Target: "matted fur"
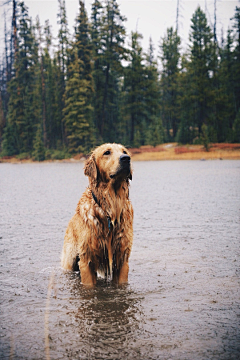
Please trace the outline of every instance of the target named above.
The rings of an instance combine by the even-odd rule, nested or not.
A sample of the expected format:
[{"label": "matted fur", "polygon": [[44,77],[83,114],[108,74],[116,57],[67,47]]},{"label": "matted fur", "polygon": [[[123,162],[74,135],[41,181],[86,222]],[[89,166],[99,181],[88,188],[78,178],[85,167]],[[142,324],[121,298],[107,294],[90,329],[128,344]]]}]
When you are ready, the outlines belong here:
[{"label": "matted fur", "polygon": [[133,210],[132,205],[129,199],[129,181],[132,177],[132,172],[130,160],[130,155],[127,149],[119,144],[103,144],[94,150],[91,155],[86,161],[85,166],[85,174],[89,179],[89,186],[83,194],[77,206],[76,212],[70,221],[66,231],[61,258],[62,267],[67,270],[75,270],[79,268],[81,276],[81,282],[86,285],[95,285],[98,272],[106,276],[110,275],[117,283],[126,283],[128,280],[128,275],[129,267],[128,262],[132,246],[133,238]]}]

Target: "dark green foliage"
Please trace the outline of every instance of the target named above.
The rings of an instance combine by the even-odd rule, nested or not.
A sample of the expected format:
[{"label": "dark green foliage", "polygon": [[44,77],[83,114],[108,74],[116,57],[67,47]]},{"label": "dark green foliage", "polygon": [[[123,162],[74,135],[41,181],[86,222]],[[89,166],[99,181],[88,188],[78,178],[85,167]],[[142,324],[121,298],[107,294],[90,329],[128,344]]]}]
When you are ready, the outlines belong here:
[{"label": "dark green foliage", "polygon": [[34,81],[34,47],[33,34],[30,20],[28,17],[28,13],[24,3],[20,3],[19,29],[18,48],[15,64],[15,77],[13,77],[9,83],[8,90],[10,95],[8,107],[7,122],[7,132],[4,136],[3,151],[6,151],[7,146],[6,141],[10,133],[11,135],[11,144],[10,148],[17,154],[23,152],[30,152],[32,148],[34,133],[34,129],[35,117],[32,103],[33,99]]},{"label": "dark green foliage", "polygon": [[45,160],[45,151],[42,134],[42,130],[40,125],[38,125],[37,129],[36,134],[33,145],[33,154],[32,152],[33,159],[37,161],[41,161]]},{"label": "dark green foliage", "polygon": [[[75,29],[75,39],[74,46],[77,50],[77,57],[83,62],[81,72],[84,79],[90,83],[88,83],[90,94],[93,90],[93,86],[92,67],[92,45],[90,39],[90,33],[87,15],[84,4],[81,0],[80,3],[80,10],[79,15],[77,18],[77,25]],[[75,55],[73,52],[72,60],[75,61]]]},{"label": "dark green foliage", "polygon": [[151,122],[145,133],[145,144],[148,145],[156,146],[163,143],[164,141],[164,131],[161,119],[157,117],[155,118],[152,117]]},{"label": "dark green foliage", "polygon": [[18,152],[16,141],[16,128],[15,130],[13,125],[12,127],[9,123],[5,127],[3,136],[2,147],[2,151],[1,155],[4,156],[11,156],[17,154]]},{"label": "dark green foliage", "polygon": [[58,160],[67,159],[71,157],[71,155],[68,151],[67,148],[63,148],[61,149],[47,149],[45,152],[45,159],[48,160]]},{"label": "dark green foliage", "polygon": [[192,123],[192,127],[198,129],[199,135],[203,124],[211,124],[211,109],[213,105],[214,95],[212,86],[211,71],[213,70],[212,66],[213,52],[213,35],[211,30],[207,23],[206,17],[202,10],[198,7],[192,18],[192,22],[190,36],[190,60],[187,64],[187,79],[188,87],[187,92],[188,96],[186,105],[188,110],[186,115]]},{"label": "dark green foliage", "polygon": [[125,36],[125,32],[124,21],[126,20],[121,14],[116,0],[106,0],[101,3],[97,1],[94,2],[92,16],[93,23],[92,34],[93,46],[95,61],[93,77],[95,82],[94,110],[95,123],[99,133],[100,140],[107,141],[121,141],[119,128],[120,124],[120,108],[121,98],[120,93],[123,71],[122,60],[126,58],[127,53],[124,46]]},{"label": "dark green foliage", "polygon": [[185,116],[184,112],[183,112],[180,124],[178,130],[177,137],[176,135],[176,140],[178,143],[185,144],[191,144],[195,138],[197,136],[196,131],[192,126],[192,124],[190,120],[187,115]]},{"label": "dark green foliage", "polygon": [[129,119],[130,143],[134,145],[134,146],[143,145],[142,132],[143,132],[144,108],[144,97],[145,75],[145,69],[143,63],[143,58],[142,49],[140,45],[139,41],[142,37],[142,35],[136,32],[131,34],[131,48],[129,53],[130,61],[129,66],[125,70],[125,82],[124,86],[126,99],[126,109],[129,115]]},{"label": "dark green foliage", "polygon": [[92,5],[92,13],[91,18],[92,22],[91,27],[92,52],[92,56],[94,61],[93,72],[94,85],[93,104],[94,110],[93,115],[94,123],[98,131],[98,137],[101,143],[102,139],[100,133],[102,118],[102,106],[103,98],[104,78],[103,67],[102,69],[103,63],[103,55],[101,47],[102,18],[103,14],[103,7],[100,1],[96,0]]},{"label": "dark green foliage", "polygon": [[203,124],[202,127],[201,137],[201,141],[206,151],[209,151],[209,142],[208,129],[207,125]]},{"label": "dark green foliage", "polygon": [[240,143],[240,110],[239,110],[235,119],[233,126],[233,142]]},{"label": "dark green foliage", "polygon": [[54,56],[53,69],[53,106],[52,110],[53,124],[53,130],[56,135],[54,141],[55,147],[60,143],[65,146],[66,144],[66,135],[65,131],[63,118],[64,116],[63,112],[64,106],[64,96],[66,84],[67,74],[67,67],[70,61],[69,42],[70,44],[68,26],[65,3],[65,0],[58,0],[59,4],[58,22],[60,26],[58,35],[59,43],[59,48],[57,52]]},{"label": "dark green foliage", "polygon": [[89,23],[83,0],[79,2],[80,6],[73,37],[69,34],[64,0],[58,0],[59,6],[58,21],[59,29],[57,46],[53,45],[49,21],[42,27],[38,18],[34,25],[28,15],[28,11],[24,3],[13,1],[13,9],[12,38],[9,37],[5,26],[5,37],[4,60],[0,66],[0,137],[1,155],[17,155],[23,158],[31,154],[36,160],[64,158],[72,154],[89,152],[95,145],[104,142],[121,142],[128,146],[157,145],[165,141],[177,141],[181,143],[203,143],[207,150],[210,142],[240,141],[240,15],[240,8],[236,7],[231,27],[219,46],[212,30],[208,24],[204,13],[199,6],[192,16],[188,52],[180,55],[180,38],[174,28],[169,28],[160,43],[160,57],[161,63],[159,67],[154,57],[154,46],[150,38],[149,48],[146,54],[142,51],[141,42],[142,36],[137,32],[132,32],[128,49],[126,45],[125,17],[121,13],[116,0],[95,0],[92,5],[91,22]]},{"label": "dark green foliage", "polygon": [[218,85],[216,90],[215,88],[216,117],[215,128],[217,135],[217,141],[222,142],[228,140],[230,140],[228,135],[230,130],[232,127],[234,119],[236,115],[235,103],[234,84],[235,80],[234,79],[235,76],[233,66],[233,62],[234,62],[232,49],[233,47],[233,42],[232,31],[229,30],[227,36],[227,40],[223,43],[221,48],[219,49],[220,63],[218,68],[217,77]]},{"label": "dark green foliage", "polygon": [[236,7],[235,12],[234,19],[233,17],[234,23],[233,27],[234,29],[234,39],[236,43],[235,49],[233,51],[234,60],[233,62],[234,80],[235,78],[234,85],[234,90],[236,106],[237,111],[240,107],[240,7]]},{"label": "dark green foliage", "polygon": [[[167,33],[163,39],[162,39],[160,47],[161,51],[161,60],[163,69],[162,71],[160,84],[162,93],[161,101],[163,117],[163,123],[166,130],[167,137],[167,141],[175,139],[179,123],[179,115],[178,96],[179,90],[178,77],[179,71],[180,49],[180,39],[176,32],[171,28],[167,29]],[[170,134],[170,130],[172,130],[172,134]]]},{"label": "dark green foliage", "polygon": [[64,98],[65,102],[64,115],[64,120],[66,132],[68,148],[70,153],[88,152],[93,146],[95,142],[94,129],[92,122],[93,107],[92,107],[94,87],[93,86],[92,65],[91,61],[92,51],[90,40],[90,35],[87,16],[83,2],[80,0],[80,12],[77,18],[77,25],[75,29],[75,39],[71,49],[71,61],[69,64],[67,73],[68,77]]},{"label": "dark green foliage", "polygon": [[78,59],[77,50],[75,52],[75,60],[69,66],[68,74],[69,76],[66,87],[65,100],[64,116],[68,145],[69,153],[88,152],[94,144],[94,138],[93,127],[91,127],[88,121],[89,115],[92,111],[92,107],[87,98],[89,84],[87,80],[82,77],[82,73],[84,70],[84,64],[82,60]]},{"label": "dark green foliage", "polygon": [[30,155],[31,154],[27,153],[23,152],[25,153],[21,153],[15,157],[18,159],[21,160],[30,159]]},{"label": "dark green foliage", "polygon": [[144,143],[155,146],[164,142],[164,130],[162,122],[161,111],[161,105],[160,101],[161,95],[161,87],[158,78],[159,76],[157,67],[157,63],[154,58],[154,48],[150,37],[149,48],[148,52],[145,57],[145,75],[144,94],[145,116],[146,129],[145,134],[145,138]]}]

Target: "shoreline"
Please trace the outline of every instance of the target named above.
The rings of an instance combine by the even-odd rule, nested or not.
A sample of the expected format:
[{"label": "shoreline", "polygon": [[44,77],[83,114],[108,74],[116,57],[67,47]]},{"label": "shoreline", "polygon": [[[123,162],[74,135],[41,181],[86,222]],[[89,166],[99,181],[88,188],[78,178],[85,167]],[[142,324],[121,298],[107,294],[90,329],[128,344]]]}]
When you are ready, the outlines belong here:
[{"label": "shoreline", "polygon": [[[178,146],[177,143],[169,143],[167,144],[163,144],[155,147],[151,146],[143,146],[139,148],[129,148],[129,150],[132,155],[132,161],[158,161],[181,160],[240,160],[240,144],[212,144],[209,151],[204,150],[203,146],[201,145]],[[14,156],[11,157],[6,157],[0,158],[0,163],[22,164],[27,163],[40,163],[31,159],[19,159]],[[81,162],[85,161],[86,157],[84,156],[80,157],[77,155],[71,158],[58,160],[45,160],[41,163],[68,163]]]},{"label": "shoreline", "polygon": [[168,160],[240,160],[240,144],[214,144],[207,152],[202,145],[179,146],[175,143],[171,143],[169,144],[165,144],[161,146],[154,148],[154,151],[151,151],[152,149],[148,147],[141,152],[132,155],[132,161],[151,161],[157,160],[161,161]]}]

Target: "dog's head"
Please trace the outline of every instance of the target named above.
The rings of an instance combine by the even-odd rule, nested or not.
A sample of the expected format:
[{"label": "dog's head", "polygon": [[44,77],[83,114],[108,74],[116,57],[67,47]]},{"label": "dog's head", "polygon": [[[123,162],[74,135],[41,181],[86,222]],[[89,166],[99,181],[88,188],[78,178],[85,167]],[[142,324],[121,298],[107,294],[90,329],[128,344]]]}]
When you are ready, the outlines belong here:
[{"label": "dog's head", "polygon": [[127,149],[122,145],[113,143],[113,144],[107,143],[109,144],[104,144],[96,148],[92,153],[90,157],[86,160],[85,167],[85,175],[89,176],[90,183],[94,182],[97,183],[101,181],[103,182],[107,182],[111,181],[116,182],[121,182],[125,180],[132,179],[131,156]]}]

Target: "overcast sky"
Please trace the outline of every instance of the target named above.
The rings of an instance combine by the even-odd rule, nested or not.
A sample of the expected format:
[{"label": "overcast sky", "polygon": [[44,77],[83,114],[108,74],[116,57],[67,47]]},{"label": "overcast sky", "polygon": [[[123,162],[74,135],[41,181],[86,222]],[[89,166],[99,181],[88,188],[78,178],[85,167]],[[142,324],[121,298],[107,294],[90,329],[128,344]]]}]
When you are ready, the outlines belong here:
[{"label": "overcast sky", "polygon": [[[155,47],[155,52],[157,53],[160,39],[165,35],[167,27],[176,26],[176,16],[177,0],[118,0],[119,7],[122,15],[126,16],[127,20],[125,24],[128,36],[133,31],[138,30],[143,36],[142,45],[145,51],[148,47],[149,39],[151,36]],[[190,28],[191,18],[198,5],[206,12],[209,23],[209,25],[213,25],[214,15],[214,0],[199,1],[193,0],[180,0],[179,32],[182,42],[182,48],[185,49],[188,42],[188,37]],[[29,14],[34,20],[38,14],[42,25],[48,18],[53,29],[52,30],[54,36],[57,36],[58,30],[57,20],[58,4],[58,0],[24,0],[29,9]],[[218,39],[221,40],[221,32],[223,28],[225,37],[228,28],[233,23],[229,20],[234,14],[236,6],[240,6],[240,1],[224,0],[217,0],[217,31]],[[66,0],[66,6],[67,16],[70,33],[73,33],[73,28],[79,7],[79,0]],[[0,32],[1,49],[3,48],[4,42],[3,19],[3,13],[4,7],[1,5],[0,14],[1,15],[0,22]],[[85,0],[85,4],[89,19],[91,14],[91,8],[92,0]]]}]

